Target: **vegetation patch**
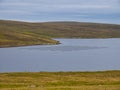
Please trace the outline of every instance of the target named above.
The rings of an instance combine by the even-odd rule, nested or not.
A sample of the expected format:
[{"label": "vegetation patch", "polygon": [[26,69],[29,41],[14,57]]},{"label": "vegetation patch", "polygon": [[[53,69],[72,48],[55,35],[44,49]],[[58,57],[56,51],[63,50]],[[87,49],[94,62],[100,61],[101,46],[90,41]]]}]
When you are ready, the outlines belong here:
[{"label": "vegetation patch", "polygon": [[12,73],[0,73],[0,90],[32,90],[30,89],[39,90],[73,90],[107,90],[120,90],[120,71],[101,71],[97,72],[30,72]]}]

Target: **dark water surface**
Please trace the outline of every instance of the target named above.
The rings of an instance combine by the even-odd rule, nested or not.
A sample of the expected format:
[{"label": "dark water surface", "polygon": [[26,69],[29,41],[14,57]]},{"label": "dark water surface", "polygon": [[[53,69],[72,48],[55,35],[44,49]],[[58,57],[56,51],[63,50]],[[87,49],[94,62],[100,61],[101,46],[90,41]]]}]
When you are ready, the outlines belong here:
[{"label": "dark water surface", "polygon": [[17,72],[32,71],[36,72],[41,71],[89,71],[108,70],[120,70],[120,39],[118,38],[114,38],[116,39],[57,39],[63,44],[55,45],[44,45],[20,47],[8,48],[0,48],[0,72]]}]

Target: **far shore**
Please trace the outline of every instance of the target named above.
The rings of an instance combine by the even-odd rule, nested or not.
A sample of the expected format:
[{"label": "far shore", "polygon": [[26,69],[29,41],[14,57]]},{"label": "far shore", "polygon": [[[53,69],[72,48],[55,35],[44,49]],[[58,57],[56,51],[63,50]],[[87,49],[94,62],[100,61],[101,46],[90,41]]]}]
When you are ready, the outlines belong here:
[{"label": "far shore", "polygon": [[53,39],[54,38],[70,38],[93,39],[98,39],[115,38],[120,38],[120,25],[110,24],[93,23],[77,22],[69,21],[48,22],[34,23],[24,22],[16,21],[4,20],[0,20],[0,48],[9,47],[27,46],[36,45],[50,45],[59,44],[60,42]]},{"label": "far shore", "polygon": [[[41,45],[39,46],[44,45],[58,45],[62,43],[58,41],[56,42],[58,43],[52,44],[53,43],[41,44],[34,44],[26,45],[28,44],[24,45],[23,44],[21,45],[0,45],[0,48],[7,48],[20,47],[33,46],[37,46]],[[118,38],[54,38],[54,40],[57,39],[116,39]],[[119,37],[118,40],[119,39],[120,39]]]}]

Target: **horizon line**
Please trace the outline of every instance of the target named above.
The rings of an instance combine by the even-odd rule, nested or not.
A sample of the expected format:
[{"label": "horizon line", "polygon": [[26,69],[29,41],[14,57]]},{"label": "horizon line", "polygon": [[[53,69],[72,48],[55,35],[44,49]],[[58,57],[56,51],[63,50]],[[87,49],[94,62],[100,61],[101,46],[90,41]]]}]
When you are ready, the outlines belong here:
[{"label": "horizon line", "polygon": [[55,20],[41,21],[34,21],[30,20],[32,21],[28,20],[22,20],[8,19],[0,19],[0,21],[12,21],[19,22],[32,23],[50,23],[54,22],[52,23],[57,22],[72,22],[76,23],[74,22],[79,23],[87,23],[100,24],[109,24],[116,25],[120,25],[120,23],[114,23],[100,22],[94,22],[86,21],[82,21],[68,20]]}]

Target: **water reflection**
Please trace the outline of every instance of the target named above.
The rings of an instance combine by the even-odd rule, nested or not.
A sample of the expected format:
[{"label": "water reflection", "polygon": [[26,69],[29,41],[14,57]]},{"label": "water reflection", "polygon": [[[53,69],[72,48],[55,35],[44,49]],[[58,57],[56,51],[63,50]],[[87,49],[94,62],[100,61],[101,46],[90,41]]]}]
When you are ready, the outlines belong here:
[{"label": "water reflection", "polygon": [[48,46],[44,47],[46,46],[42,47],[43,46],[36,47],[24,48],[25,49],[30,50],[34,50],[47,51],[63,51],[61,52],[70,51],[78,51],[83,50],[96,49],[107,48],[105,47],[96,47],[82,46],[61,46],[57,45],[59,46],[54,46],[50,47],[52,46]]}]

